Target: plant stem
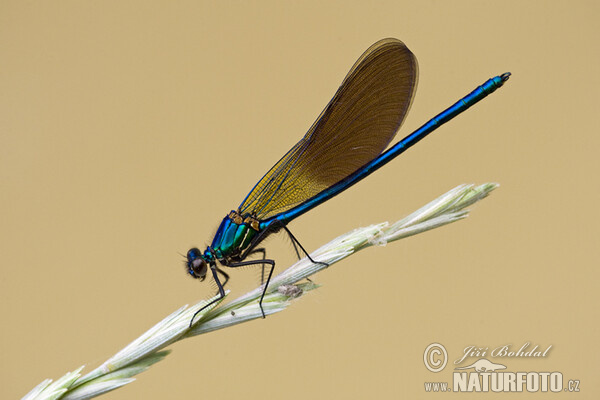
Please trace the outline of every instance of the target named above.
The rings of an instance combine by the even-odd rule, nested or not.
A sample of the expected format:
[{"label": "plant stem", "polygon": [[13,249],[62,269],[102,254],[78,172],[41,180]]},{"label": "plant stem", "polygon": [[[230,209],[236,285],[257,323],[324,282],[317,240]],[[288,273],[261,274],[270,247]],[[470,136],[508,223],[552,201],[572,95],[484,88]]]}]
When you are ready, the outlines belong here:
[{"label": "plant stem", "polygon": [[[82,366],[53,382],[48,378],[22,398],[27,400],[56,399],[71,400],[92,398],[125,385],[135,380],[134,376],[142,372],[168,355],[171,350],[161,350],[180,340],[262,317],[258,302],[263,290],[263,285],[221,307],[222,299],[200,313],[191,329],[188,325],[193,315],[212,299],[204,300],[190,307],[184,306],[165,318],[94,370],[81,377]],[[492,183],[480,185],[460,185],[394,224],[382,223],[363,228],[358,228],[340,236],[312,253],[311,258],[322,263],[314,264],[305,257],[272,279],[263,301],[264,314],[270,315],[286,309],[296,297],[319,287],[311,282],[297,284],[302,280],[365,248],[375,245],[384,246],[388,243],[454,222],[464,218],[468,215],[467,207],[484,198],[499,185]]]}]

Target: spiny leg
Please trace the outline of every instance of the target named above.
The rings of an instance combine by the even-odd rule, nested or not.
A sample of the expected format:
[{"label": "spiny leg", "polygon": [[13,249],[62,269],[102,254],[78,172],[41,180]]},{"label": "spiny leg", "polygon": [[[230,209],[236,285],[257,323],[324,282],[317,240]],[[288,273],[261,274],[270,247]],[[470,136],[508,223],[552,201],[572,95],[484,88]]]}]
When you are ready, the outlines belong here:
[{"label": "spiny leg", "polygon": [[[262,253],[263,255],[262,261],[266,259],[266,250],[263,248],[254,248],[273,232],[277,231],[279,225],[276,223],[272,223],[257,233],[253,239],[250,245],[242,254],[239,259],[243,260],[252,254],[257,253]],[[264,281],[264,266],[266,263],[261,261],[262,266],[261,277],[261,285]],[[237,265],[240,263],[232,263]]]},{"label": "spiny leg", "polygon": [[[296,238],[291,233],[287,227],[283,226],[283,227],[290,238],[293,245],[298,258],[300,261],[302,258],[298,250],[297,245],[301,247],[302,251],[306,254],[310,261],[316,264],[320,264],[324,265],[328,267],[330,265],[329,264],[322,262],[317,262],[311,258],[307,251],[306,251]],[[313,282],[310,278],[306,277],[305,279],[309,282],[313,283]]]},{"label": "spiny leg", "polygon": [[275,265],[275,261],[270,259],[264,259],[260,260],[255,260],[238,262],[234,263],[226,264],[227,266],[232,268],[245,266],[252,265],[262,264],[264,269],[264,264],[268,264],[271,266],[264,288],[259,301],[259,305],[263,318],[265,318],[265,314],[262,306],[262,302],[265,295],[271,278],[274,270]]},{"label": "spiny leg", "polygon": [[[265,260],[266,258],[266,252],[265,248],[256,248],[258,249],[254,249],[247,254],[247,256],[249,256],[256,253],[262,253],[262,260]],[[264,271],[265,267],[263,266],[266,264],[262,263],[261,276],[261,286],[264,282]]]},{"label": "spiny leg", "polygon": [[225,287],[230,278],[229,275],[219,268],[215,266],[216,269],[218,273],[220,273],[224,278],[224,282],[222,284],[223,287]]},{"label": "spiny leg", "polygon": [[[315,261],[304,248],[301,244],[290,231],[286,226],[283,226],[283,228],[289,236],[292,241],[293,244],[294,242],[294,246],[295,248],[296,244],[298,245],[310,261],[315,264],[319,264],[327,266],[329,266],[329,264],[324,262]],[[300,258],[299,253],[298,256]]]},{"label": "spiny leg", "polygon": [[[302,258],[298,249],[298,245],[297,247],[295,240],[292,239],[291,242],[297,255],[299,261]],[[285,228],[288,233],[289,234],[289,231]],[[291,235],[287,235],[289,236]],[[291,240],[291,237],[290,238]]]},{"label": "spiny leg", "polygon": [[225,297],[225,294],[223,286],[220,281],[218,277],[217,271],[219,271],[225,275],[228,280],[228,275],[221,271],[217,268],[216,264],[212,263],[211,262],[210,266],[214,281],[215,281],[218,287],[218,293],[220,296],[210,302],[194,313],[189,326],[191,328],[194,320],[197,315],[202,311],[211,305]]}]

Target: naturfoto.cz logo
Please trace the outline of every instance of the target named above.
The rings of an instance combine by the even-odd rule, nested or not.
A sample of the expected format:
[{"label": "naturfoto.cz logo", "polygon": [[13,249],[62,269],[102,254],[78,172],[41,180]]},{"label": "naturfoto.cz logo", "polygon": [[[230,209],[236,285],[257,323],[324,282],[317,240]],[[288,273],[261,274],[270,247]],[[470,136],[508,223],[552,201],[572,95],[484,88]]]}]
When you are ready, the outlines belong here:
[{"label": "naturfoto.cz logo", "polygon": [[[463,366],[456,366],[452,374],[452,383],[447,382],[425,382],[425,392],[562,392],[579,392],[580,381],[576,379],[565,380],[562,373],[558,371],[509,371],[504,362],[493,362],[486,358],[480,358]],[[487,347],[466,346],[463,350],[463,355],[454,361],[455,366],[472,357],[509,358],[537,357],[542,358],[547,357],[552,345],[541,350],[537,345],[532,347],[529,343],[525,343],[517,351],[510,345],[498,346],[490,351]],[[423,358],[426,368],[430,371],[436,373],[442,371],[448,363],[448,353],[445,347],[439,343],[431,343],[425,350]]]}]

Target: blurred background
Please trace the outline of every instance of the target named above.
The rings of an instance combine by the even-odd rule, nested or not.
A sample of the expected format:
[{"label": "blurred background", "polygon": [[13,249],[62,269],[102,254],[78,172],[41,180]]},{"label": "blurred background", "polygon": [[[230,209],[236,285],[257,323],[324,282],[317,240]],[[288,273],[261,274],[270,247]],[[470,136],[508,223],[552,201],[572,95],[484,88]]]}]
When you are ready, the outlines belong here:
[{"label": "blurred background", "polygon": [[[348,398],[425,398],[424,381],[450,381],[452,364],[467,346],[554,346],[543,359],[492,359],[515,371],[561,371],[566,379],[579,379],[585,398],[598,397],[595,345],[598,335],[598,168],[599,4],[593,1],[395,1],[219,2],[4,2],[0,3],[0,252],[2,256],[1,300],[3,361],[0,365],[0,398],[19,398],[45,378],[55,379],[85,363],[89,371],[172,311],[211,295],[213,289],[186,276],[182,256],[191,246],[206,247],[224,215],[236,208],[258,179],[307,131],[361,53],[381,37],[399,37],[419,59],[420,79],[413,106],[398,137],[403,137],[489,78],[509,70],[513,75],[504,87],[363,182],[290,224],[290,228],[309,252],[354,227],[398,219],[460,183],[499,182],[501,187],[474,208],[469,219],[383,247],[367,249],[314,277],[323,286],[280,314],[174,344],[172,354],[127,386],[104,396],[111,399],[157,398]],[[423,351],[433,341],[446,346],[450,364],[437,375],[425,369]],[[280,271],[294,260],[293,248],[286,238],[274,238],[266,244]],[[232,299],[258,285],[259,270],[232,271]],[[485,398],[508,398],[509,394],[486,393]]]}]

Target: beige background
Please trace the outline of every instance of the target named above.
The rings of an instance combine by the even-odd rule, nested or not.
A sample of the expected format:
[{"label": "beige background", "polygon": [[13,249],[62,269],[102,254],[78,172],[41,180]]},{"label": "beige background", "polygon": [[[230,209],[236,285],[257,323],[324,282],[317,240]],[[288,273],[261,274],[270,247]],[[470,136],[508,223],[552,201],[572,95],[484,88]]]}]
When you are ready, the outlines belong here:
[{"label": "beige background", "polygon": [[[105,396],[112,399],[209,398],[434,398],[423,390],[424,381],[449,381],[451,368],[435,375],[423,367],[423,351],[432,341],[444,344],[454,361],[468,345],[491,347],[529,343],[553,347],[547,359],[504,360],[512,371],[561,371],[566,379],[581,379],[580,399],[598,398],[598,206],[598,167],[599,7],[597,2],[443,1],[386,2],[178,2],[2,2],[0,8],[0,211],[2,350],[0,398],[18,398],[46,377],[56,378],[82,364],[94,367],[178,306],[209,296],[212,289],[185,276],[181,255],[192,245],[206,246],[224,214],[236,207],[259,177],[305,133],[359,55],[376,40],[390,36],[404,40],[420,61],[420,83],[413,107],[399,136],[405,135],[490,77],[509,70],[514,74],[506,86],[364,182],[289,225],[307,249],[311,250],[353,227],[399,218],[460,183],[494,181],[503,185],[465,221],[381,248],[368,249],[315,277],[324,286],[282,314],[176,344],[171,355],[127,387]],[[290,243],[280,238],[268,242],[269,252],[283,266],[294,259]],[[252,269],[234,273],[234,296],[256,285],[258,272]],[[506,394],[488,394],[480,398],[513,398]]]}]

